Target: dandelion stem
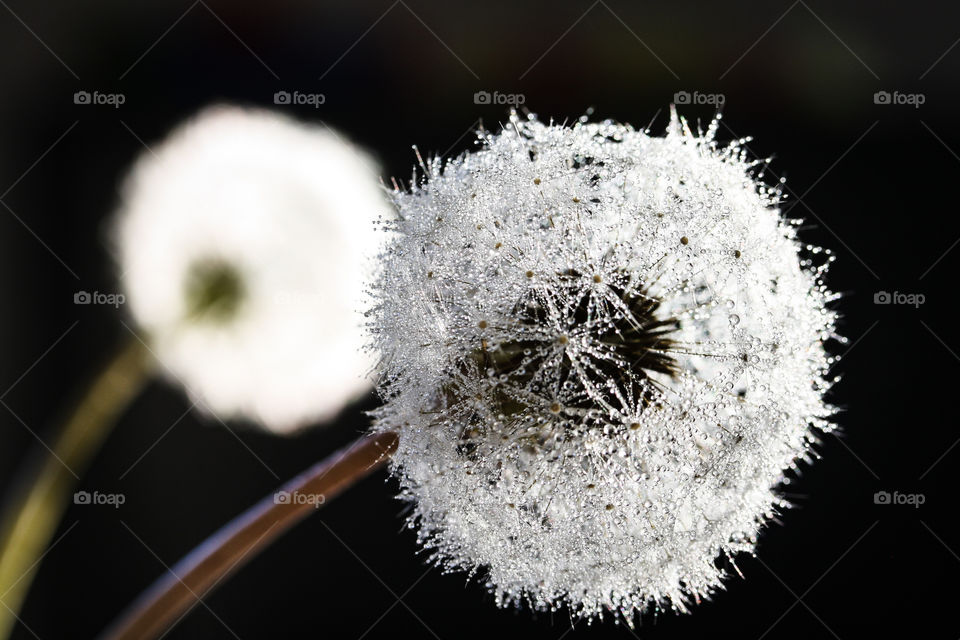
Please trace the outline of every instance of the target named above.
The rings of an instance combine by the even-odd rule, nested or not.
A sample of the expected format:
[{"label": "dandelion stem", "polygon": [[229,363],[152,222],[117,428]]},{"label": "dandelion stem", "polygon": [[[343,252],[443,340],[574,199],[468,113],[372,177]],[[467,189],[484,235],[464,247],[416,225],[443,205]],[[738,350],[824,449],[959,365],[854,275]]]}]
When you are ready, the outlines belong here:
[{"label": "dandelion stem", "polygon": [[103,634],[103,640],[144,640],[157,637],[177,622],[221,582],[282,534],[341,492],[383,465],[397,446],[397,434],[388,432],[364,437],[307,470],[238,516],[198,546],[149,587]]},{"label": "dandelion stem", "polygon": [[76,483],[97,453],[119,416],[148,381],[151,368],[146,349],[139,340],[131,340],[123,346],[103,368],[68,416],[51,447],[39,451],[23,466],[0,523],[0,638],[6,638],[11,633],[36,571],[66,509]]}]

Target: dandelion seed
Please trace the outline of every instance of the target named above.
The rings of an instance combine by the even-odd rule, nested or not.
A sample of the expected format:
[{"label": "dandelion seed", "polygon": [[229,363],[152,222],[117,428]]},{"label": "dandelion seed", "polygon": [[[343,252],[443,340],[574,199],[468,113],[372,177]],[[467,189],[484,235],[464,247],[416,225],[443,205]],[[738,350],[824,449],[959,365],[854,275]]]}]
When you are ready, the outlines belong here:
[{"label": "dandelion seed", "polygon": [[[525,602],[540,610],[566,606],[589,619],[613,611],[628,619],[652,606],[683,610],[718,589],[725,574],[716,560],[754,549],[759,529],[787,504],[776,492],[787,470],[809,455],[815,431],[831,429],[825,342],[834,335],[833,297],[821,282],[830,254],[814,266],[800,266],[811,257],[777,209],[779,193],[758,181],[741,142],[719,147],[714,138],[718,123],[696,136],[674,112],[664,138],[610,122],[553,127],[514,115],[501,134],[482,133],[483,149],[448,162],[432,161],[410,190],[393,193],[400,215],[379,282],[371,330],[384,362],[380,386],[386,404],[376,412],[376,428],[401,433],[393,468],[414,511],[410,522],[435,561],[448,568],[482,573],[500,605]],[[492,253],[477,226],[496,223],[500,250]],[[438,276],[426,286],[420,274],[430,268]]]}]

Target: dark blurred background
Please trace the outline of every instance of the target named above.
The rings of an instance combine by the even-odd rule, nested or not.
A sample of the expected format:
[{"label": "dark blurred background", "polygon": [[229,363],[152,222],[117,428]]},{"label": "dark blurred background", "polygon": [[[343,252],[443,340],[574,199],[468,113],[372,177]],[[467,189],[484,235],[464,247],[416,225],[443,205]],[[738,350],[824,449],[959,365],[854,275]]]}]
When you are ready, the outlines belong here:
[{"label": "dark blurred background", "polygon": [[[788,214],[806,219],[803,236],[839,255],[828,282],[843,294],[841,330],[850,340],[833,396],[843,436],[824,438],[820,459],[791,490],[796,507],[762,535],[757,559],[745,557],[726,591],[688,616],[647,617],[635,632],[610,623],[572,626],[567,615],[497,609],[481,585],[426,568],[384,473],[368,479],[294,530],[195,608],[167,638],[388,637],[506,637],[775,638],[958,637],[955,599],[960,534],[943,507],[957,504],[950,473],[960,461],[955,400],[960,337],[947,311],[955,305],[960,229],[952,190],[960,173],[958,109],[960,11],[948,2],[833,3],[820,0],[761,2],[429,2],[422,0],[343,2],[141,2],[0,0],[0,346],[0,487],[6,488],[27,452],[38,448],[65,407],[125,335],[122,309],[72,304],[78,290],[117,290],[105,233],[120,180],[132,160],[183,118],[216,100],[273,107],[275,92],[323,93],[324,105],[275,107],[341,130],[381,158],[384,176],[409,177],[413,145],[447,156],[473,147],[471,128],[499,126],[508,110],[493,93],[511,94],[543,118],[610,118],[662,131],[670,102],[689,100],[680,112],[707,125],[721,93],[725,101],[721,139],[752,135],[755,155],[774,156],[769,179],[787,176]],[[284,480],[357,436],[375,399],[351,409],[332,427],[285,440],[241,429],[238,436],[192,412],[180,391],[158,381],[137,399],[81,483],[82,488],[126,495],[122,508],[72,505],[39,572],[15,635],[19,638],[92,637],[149,583],[207,535]],[[77,91],[123,94],[122,107],[74,103]],[[874,304],[880,291],[924,294],[922,306]],[[924,495],[922,507],[875,503],[879,491]],[[490,105],[474,99],[482,90],[491,93]]]}]

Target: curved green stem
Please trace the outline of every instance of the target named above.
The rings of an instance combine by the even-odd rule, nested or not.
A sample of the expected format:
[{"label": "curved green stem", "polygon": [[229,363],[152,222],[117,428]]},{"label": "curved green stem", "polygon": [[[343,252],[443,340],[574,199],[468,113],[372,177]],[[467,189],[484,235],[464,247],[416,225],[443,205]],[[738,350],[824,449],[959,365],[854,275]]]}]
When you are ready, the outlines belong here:
[{"label": "curved green stem", "polygon": [[97,453],[118,418],[148,380],[151,367],[146,349],[140,341],[134,339],[120,349],[99,374],[66,420],[53,445],[25,466],[14,486],[17,493],[9,498],[0,526],[0,639],[9,637],[43,554],[50,542],[67,507],[77,480]]}]

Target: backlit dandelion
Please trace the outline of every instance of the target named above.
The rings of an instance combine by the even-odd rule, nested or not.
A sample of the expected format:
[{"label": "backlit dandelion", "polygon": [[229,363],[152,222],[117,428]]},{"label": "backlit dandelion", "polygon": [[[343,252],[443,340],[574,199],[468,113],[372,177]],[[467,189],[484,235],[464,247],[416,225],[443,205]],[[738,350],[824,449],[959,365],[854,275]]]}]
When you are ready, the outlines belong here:
[{"label": "backlit dandelion", "polygon": [[479,572],[502,605],[524,601],[539,609],[565,605],[589,619],[611,610],[627,618],[650,607],[685,608],[718,588],[725,573],[723,558],[754,549],[759,529],[786,503],[776,493],[791,468],[810,454],[816,430],[829,430],[831,409],[823,400],[831,360],[823,344],[834,336],[833,296],[821,281],[831,254],[796,240],[796,226],[778,211],[779,192],[762,184],[762,161],[749,160],[741,141],[722,147],[714,140],[718,122],[696,135],[673,113],[664,138],[610,122],[553,127],[514,115],[500,134],[481,133],[483,149],[446,163],[428,162],[410,190],[393,193],[399,217],[375,292],[376,304],[371,321],[376,349],[383,355],[381,386],[386,405],[376,413],[376,428],[401,434],[393,464],[423,544],[445,568]]},{"label": "backlit dandelion", "polygon": [[370,387],[365,377],[372,362],[363,352],[362,290],[381,239],[373,223],[388,208],[370,158],[323,127],[306,125],[265,111],[220,107],[205,111],[173,133],[165,142],[142,156],[128,179],[116,227],[122,280],[134,316],[171,377],[183,384],[200,406],[222,417],[246,417],[274,431],[287,432],[315,420],[327,419]]}]

